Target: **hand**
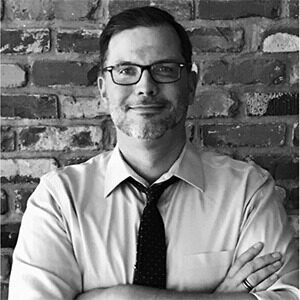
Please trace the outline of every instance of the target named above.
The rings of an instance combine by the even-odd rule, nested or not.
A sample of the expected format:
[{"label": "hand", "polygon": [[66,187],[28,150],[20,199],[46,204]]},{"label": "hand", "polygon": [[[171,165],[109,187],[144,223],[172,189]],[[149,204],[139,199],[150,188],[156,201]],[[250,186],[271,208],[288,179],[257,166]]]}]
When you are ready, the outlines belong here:
[{"label": "hand", "polygon": [[275,272],[279,270],[282,265],[281,258],[281,254],[278,252],[271,253],[257,258],[255,257],[263,250],[263,243],[259,242],[240,255],[233,265],[232,265],[227,274],[223,282],[219,285],[215,291],[215,293],[238,292],[249,292],[242,282],[246,279],[254,288],[250,291],[261,291],[265,290],[277,281],[278,276]]}]

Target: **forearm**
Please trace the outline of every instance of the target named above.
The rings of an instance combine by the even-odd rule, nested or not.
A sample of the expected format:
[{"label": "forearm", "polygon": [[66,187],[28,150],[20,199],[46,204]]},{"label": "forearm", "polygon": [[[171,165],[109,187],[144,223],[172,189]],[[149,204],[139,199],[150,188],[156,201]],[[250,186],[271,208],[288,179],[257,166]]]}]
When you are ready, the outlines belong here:
[{"label": "forearm", "polygon": [[99,300],[103,299],[107,300],[111,299],[113,300],[117,299],[130,300],[156,300],[160,299],[165,300],[254,300],[257,298],[251,294],[245,293],[222,293],[206,294],[199,292],[180,292],[176,291],[159,289],[141,286],[133,285],[121,285],[103,289],[96,289],[80,295],[75,300]]}]

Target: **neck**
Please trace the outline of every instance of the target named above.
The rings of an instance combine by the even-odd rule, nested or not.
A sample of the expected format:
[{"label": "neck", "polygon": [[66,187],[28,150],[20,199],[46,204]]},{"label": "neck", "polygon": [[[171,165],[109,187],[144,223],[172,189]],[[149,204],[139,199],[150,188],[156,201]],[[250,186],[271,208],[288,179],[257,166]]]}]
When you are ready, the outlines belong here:
[{"label": "neck", "polygon": [[169,170],[180,154],[185,144],[186,140],[185,128],[183,124],[179,124],[174,128],[167,131],[161,138],[153,140],[146,140],[130,137],[117,129],[117,133],[118,145],[126,161],[135,171],[138,174],[150,183],[154,182],[156,180],[163,174]]}]

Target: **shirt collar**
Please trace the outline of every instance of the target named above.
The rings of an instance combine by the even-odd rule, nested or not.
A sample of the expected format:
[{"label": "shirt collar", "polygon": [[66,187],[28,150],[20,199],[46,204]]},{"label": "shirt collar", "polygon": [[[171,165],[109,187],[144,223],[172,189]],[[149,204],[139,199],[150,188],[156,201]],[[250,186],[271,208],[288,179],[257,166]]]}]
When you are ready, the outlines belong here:
[{"label": "shirt collar", "polygon": [[105,178],[105,182],[104,191],[105,192],[104,196],[107,197],[117,186],[131,175],[128,171],[128,166],[124,160],[120,152],[118,145],[116,145],[113,151],[109,161],[107,167]]},{"label": "shirt collar", "polygon": [[199,156],[199,152],[188,140],[185,145],[181,154],[170,169],[169,172],[172,172],[173,174],[189,184],[200,190],[204,193],[205,185],[203,168],[203,164],[201,158],[201,152]]},{"label": "shirt collar", "polygon": [[[171,167],[168,172],[162,175],[155,183],[157,183],[168,179],[172,176],[176,176],[189,184],[202,191],[204,191],[204,179],[203,166],[199,154],[195,148],[190,142],[186,142],[186,143],[180,155]],[[117,145],[116,146],[113,151],[107,166],[106,174],[105,179],[105,198],[120,184],[129,177],[133,177],[145,185],[147,185],[146,181],[137,174],[131,168],[125,161]]]}]

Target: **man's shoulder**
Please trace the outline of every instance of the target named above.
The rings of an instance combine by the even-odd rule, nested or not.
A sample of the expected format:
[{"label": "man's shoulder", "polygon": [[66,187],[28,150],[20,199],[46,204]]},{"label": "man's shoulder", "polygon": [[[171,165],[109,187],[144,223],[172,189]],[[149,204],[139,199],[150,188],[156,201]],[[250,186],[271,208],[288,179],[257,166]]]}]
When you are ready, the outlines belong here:
[{"label": "man's shoulder", "polygon": [[211,151],[203,151],[200,156],[204,171],[207,176],[211,175],[215,178],[219,177],[222,180],[226,179],[230,181],[231,179],[240,180],[250,180],[257,183],[260,182],[264,182],[270,175],[268,171],[262,168],[256,164],[252,161],[244,161],[232,158],[231,156]]}]

